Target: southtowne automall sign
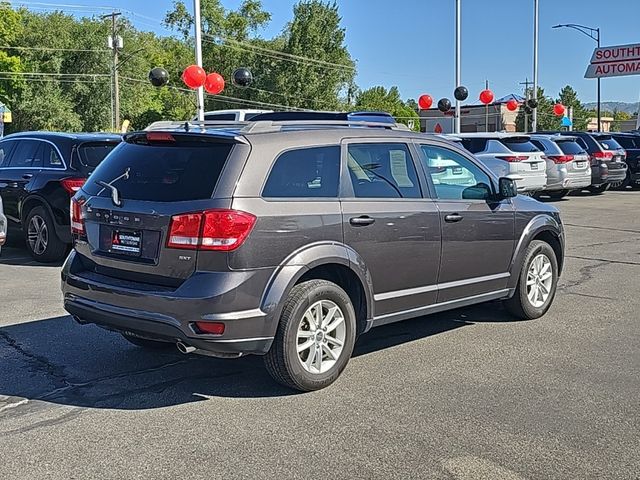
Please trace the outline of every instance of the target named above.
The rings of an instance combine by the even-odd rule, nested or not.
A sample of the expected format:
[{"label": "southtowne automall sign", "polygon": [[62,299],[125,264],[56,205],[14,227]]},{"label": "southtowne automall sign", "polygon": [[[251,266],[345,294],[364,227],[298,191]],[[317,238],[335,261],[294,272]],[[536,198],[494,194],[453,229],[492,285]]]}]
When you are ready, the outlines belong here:
[{"label": "southtowne automall sign", "polygon": [[596,48],[593,53],[590,64],[587,69],[585,74],[585,78],[593,78],[635,75],[640,74],[640,44],[632,44],[628,45],[614,46]]}]

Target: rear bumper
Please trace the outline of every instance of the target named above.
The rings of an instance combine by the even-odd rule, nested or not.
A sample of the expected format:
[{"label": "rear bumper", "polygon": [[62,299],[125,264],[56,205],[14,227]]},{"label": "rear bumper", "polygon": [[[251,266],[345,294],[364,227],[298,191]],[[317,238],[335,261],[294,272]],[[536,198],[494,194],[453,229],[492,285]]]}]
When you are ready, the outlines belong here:
[{"label": "rear bumper", "polygon": [[560,171],[559,177],[555,179],[555,183],[548,184],[545,190],[549,191],[569,189],[568,190],[585,188],[592,184],[591,170],[586,170],[583,172],[569,172],[565,171]]},{"label": "rear bumper", "polygon": [[538,191],[544,189],[546,185],[546,173],[543,172],[541,175],[537,173],[532,175],[530,174],[514,173],[517,175],[522,179],[517,180],[517,190],[520,192]]},{"label": "rear bumper", "polygon": [[[129,333],[146,338],[174,342],[179,341],[214,354],[264,354],[270,349],[276,327],[269,315],[259,308],[262,294],[272,272],[265,270],[245,272],[197,272],[176,289],[134,283],[84,271],[76,252],[72,251],[64,265],[61,276],[64,307],[80,324],[92,323],[114,331]],[[195,321],[212,321],[225,323],[225,330],[222,335],[200,334],[195,327]]]}]

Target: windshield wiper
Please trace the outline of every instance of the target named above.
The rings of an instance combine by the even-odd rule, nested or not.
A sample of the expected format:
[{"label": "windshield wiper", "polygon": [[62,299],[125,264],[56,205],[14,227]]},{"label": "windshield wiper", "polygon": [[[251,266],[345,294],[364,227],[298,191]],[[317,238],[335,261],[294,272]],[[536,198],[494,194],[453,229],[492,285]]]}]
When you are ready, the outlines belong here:
[{"label": "windshield wiper", "polygon": [[128,167],[123,174],[117,177],[110,182],[109,183],[99,180],[94,181],[97,185],[103,187],[98,193],[97,196],[100,196],[105,189],[111,190],[111,198],[114,205],[120,207],[122,203],[118,189],[112,184],[122,179],[128,179],[130,172],[130,167]]}]

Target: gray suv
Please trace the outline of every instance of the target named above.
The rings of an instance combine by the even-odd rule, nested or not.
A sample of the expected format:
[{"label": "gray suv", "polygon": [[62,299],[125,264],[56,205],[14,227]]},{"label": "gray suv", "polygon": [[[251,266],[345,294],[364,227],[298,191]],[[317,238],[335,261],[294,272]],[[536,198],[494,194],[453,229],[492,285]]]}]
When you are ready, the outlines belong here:
[{"label": "gray suv", "polygon": [[[81,324],[92,323],[120,333],[132,343],[147,348],[176,347],[182,352],[233,358],[248,354],[264,355],[267,369],[279,383],[305,392],[330,385],[346,366],[358,336],[379,325],[487,301],[502,300],[518,319],[541,317],[552,304],[563,262],[564,232],[557,209],[517,194],[512,178],[499,179],[464,149],[439,137],[408,131],[395,124],[344,120],[261,120],[239,125],[175,124],[126,135],[124,140],[95,171],[72,201],[71,220],[75,247],[64,264],[61,278],[65,309]],[[462,185],[449,179],[457,175],[475,180]],[[440,164],[453,172],[442,176]]]}]

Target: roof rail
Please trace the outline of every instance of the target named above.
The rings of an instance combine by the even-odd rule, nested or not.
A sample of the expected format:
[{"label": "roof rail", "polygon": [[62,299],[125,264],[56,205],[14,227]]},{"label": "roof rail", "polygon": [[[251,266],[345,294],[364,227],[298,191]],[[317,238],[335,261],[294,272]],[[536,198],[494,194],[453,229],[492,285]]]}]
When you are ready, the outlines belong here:
[{"label": "roof rail", "polygon": [[385,128],[395,130],[410,130],[406,125],[397,123],[365,121],[359,120],[284,120],[280,121],[264,120],[257,121],[160,121],[154,122],[143,130],[147,131],[173,129],[183,129],[188,132],[190,130],[218,128],[222,129],[229,128],[239,128],[240,133],[262,133],[282,131],[285,127],[321,127],[344,126],[367,127]]}]

